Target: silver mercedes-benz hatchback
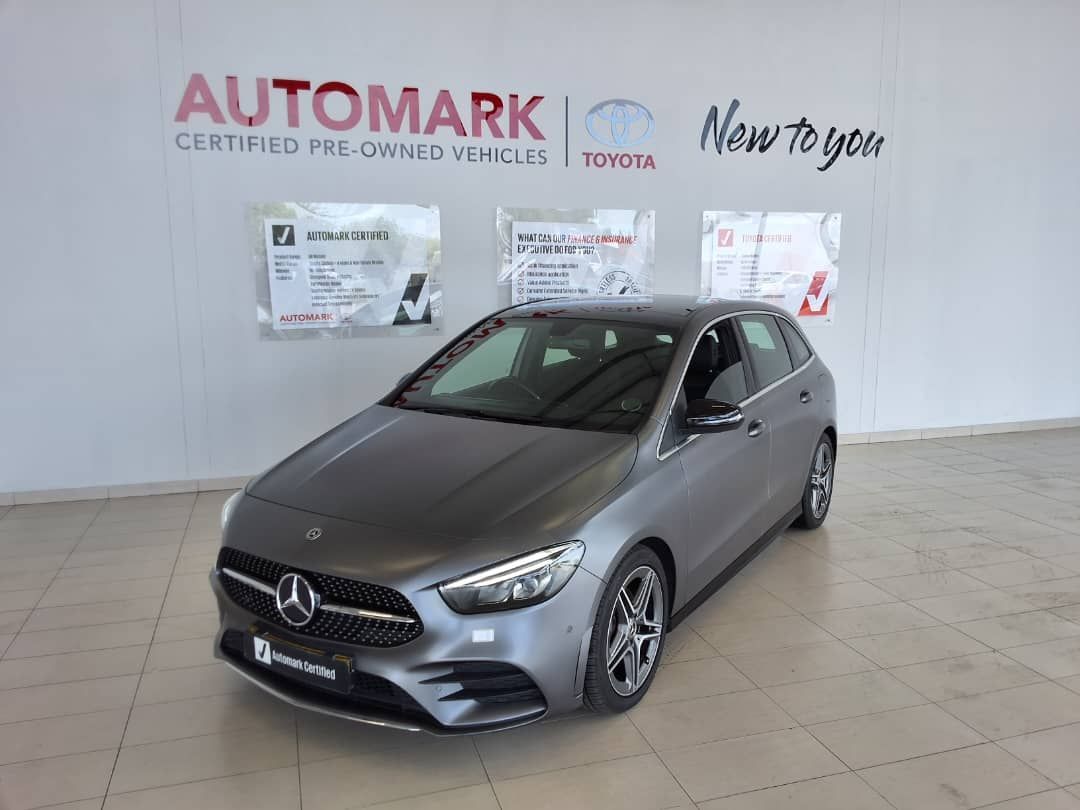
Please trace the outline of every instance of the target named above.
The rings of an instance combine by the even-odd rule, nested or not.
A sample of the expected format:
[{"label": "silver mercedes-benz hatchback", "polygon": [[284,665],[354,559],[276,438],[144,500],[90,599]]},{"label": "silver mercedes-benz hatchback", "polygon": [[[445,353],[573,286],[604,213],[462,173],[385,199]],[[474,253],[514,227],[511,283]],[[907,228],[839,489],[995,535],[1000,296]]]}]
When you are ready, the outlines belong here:
[{"label": "silver mercedes-benz hatchback", "polygon": [[624,711],[639,701],[656,675],[667,632],[793,521],[809,529],[821,524],[829,510],[837,442],[833,377],[786,312],[761,303],[658,296],[653,298],[544,302],[505,309],[467,329],[406,378],[388,395],[270,469],[224,505],[222,547],[210,578],[222,614],[215,654],[260,687],[297,706],[371,723],[448,734],[503,729],[585,705],[599,712]]}]

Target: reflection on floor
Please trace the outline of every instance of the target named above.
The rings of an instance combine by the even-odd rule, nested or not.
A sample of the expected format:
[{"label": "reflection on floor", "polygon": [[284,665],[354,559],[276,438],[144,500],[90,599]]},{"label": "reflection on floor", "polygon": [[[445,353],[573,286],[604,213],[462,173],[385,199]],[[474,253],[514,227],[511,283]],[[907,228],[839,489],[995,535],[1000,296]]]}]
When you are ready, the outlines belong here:
[{"label": "reflection on floor", "polygon": [[833,515],[816,533],[791,530],[672,634],[652,692],[630,715],[600,718],[583,714],[501,734],[444,740],[362,727],[295,711],[257,692],[215,662],[210,652],[216,617],[206,577],[216,553],[218,513],[227,492],[0,508],[0,807],[21,808],[72,802],[68,808],[300,808],[390,807],[399,808],[664,808],[669,807],[927,810],[995,805],[1001,810],[1080,809],[1080,430],[841,447]]}]

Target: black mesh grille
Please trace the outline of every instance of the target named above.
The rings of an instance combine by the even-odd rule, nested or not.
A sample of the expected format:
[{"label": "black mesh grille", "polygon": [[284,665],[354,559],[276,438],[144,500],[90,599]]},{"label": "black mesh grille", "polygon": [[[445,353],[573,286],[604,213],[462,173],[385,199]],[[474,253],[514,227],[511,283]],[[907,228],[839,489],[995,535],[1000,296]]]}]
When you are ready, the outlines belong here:
[{"label": "black mesh grille", "polygon": [[[323,697],[321,702],[348,711],[369,710],[373,709],[405,717],[433,722],[429,714],[406,692],[384,678],[364,672],[352,671],[351,676],[351,690],[347,695],[315,687]],[[243,655],[243,635],[241,631],[230,629],[222,635],[221,650],[239,665],[249,669],[255,669]],[[259,679],[271,682],[284,691],[291,692],[299,688],[293,680],[258,667]]]},{"label": "black mesh grille", "polygon": [[277,626],[296,634],[361,646],[390,647],[402,645],[418,637],[423,631],[423,625],[415,609],[406,597],[391,588],[293,568],[227,547],[220,550],[217,567],[231,569],[262,581],[274,588],[285,573],[294,570],[308,578],[319,593],[322,601],[414,618],[415,622],[411,624],[359,617],[319,610],[309,624],[298,628],[286,624],[278,613],[274,597],[228,576],[221,576],[221,584],[227,595],[242,608]]}]

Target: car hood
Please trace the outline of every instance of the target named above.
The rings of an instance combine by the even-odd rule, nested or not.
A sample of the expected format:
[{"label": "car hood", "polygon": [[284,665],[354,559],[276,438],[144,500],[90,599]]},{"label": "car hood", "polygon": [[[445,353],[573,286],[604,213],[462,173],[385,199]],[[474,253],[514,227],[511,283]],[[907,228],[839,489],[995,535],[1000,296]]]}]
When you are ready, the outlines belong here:
[{"label": "car hood", "polygon": [[420,533],[474,539],[546,534],[595,503],[628,475],[636,458],[637,438],[631,435],[526,425],[427,413],[374,405],[322,436],[262,475],[248,487],[249,494],[266,501],[338,519]]}]

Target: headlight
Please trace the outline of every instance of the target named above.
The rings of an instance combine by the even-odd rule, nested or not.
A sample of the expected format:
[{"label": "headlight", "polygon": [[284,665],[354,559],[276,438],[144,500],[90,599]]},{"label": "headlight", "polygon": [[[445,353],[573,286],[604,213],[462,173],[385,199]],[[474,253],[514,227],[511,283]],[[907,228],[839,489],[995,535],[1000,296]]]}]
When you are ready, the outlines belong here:
[{"label": "headlight", "polygon": [[229,497],[223,504],[221,515],[221,529],[224,530],[237,503],[243,494],[243,490],[240,490]]},{"label": "headlight", "polygon": [[516,557],[440,584],[439,592],[453,610],[463,613],[476,613],[509,609],[535,604],[551,598],[565,585],[576,569],[585,551],[585,545],[579,541],[571,541]]}]

